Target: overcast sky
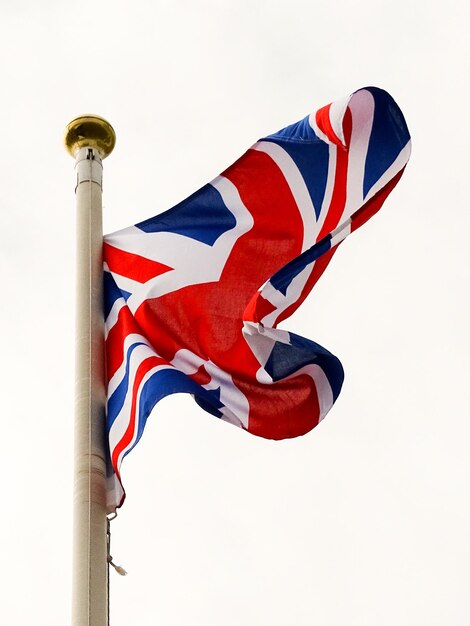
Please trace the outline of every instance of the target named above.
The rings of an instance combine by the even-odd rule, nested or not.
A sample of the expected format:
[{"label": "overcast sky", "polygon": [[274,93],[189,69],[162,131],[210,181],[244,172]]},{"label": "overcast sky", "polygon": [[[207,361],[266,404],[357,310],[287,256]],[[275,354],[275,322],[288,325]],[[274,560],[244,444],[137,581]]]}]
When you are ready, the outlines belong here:
[{"label": "overcast sky", "polygon": [[3,353],[1,361],[2,421],[0,548],[0,624],[58,626],[70,622],[71,568],[74,281],[74,164],[61,145],[63,128],[73,118],[87,111],[107,117],[117,131],[117,147],[104,165],[104,225],[107,233],[165,210],[217,175],[258,139],[363,86],[376,85],[389,91],[403,110],[411,133],[414,151],[404,177],[376,217],[344,243],[307,302],[283,327],[321,343],[340,358],[347,373],[342,395],[320,427],[298,440],[275,442],[259,439],[203,413],[187,396],[167,398],[156,407],[141,442],[122,465],[128,498],[113,526],[113,557],[130,572],[124,579],[111,572],[111,626],[311,626],[466,626],[470,623],[469,382],[469,165],[468,2],[414,3],[404,0],[315,3],[311,1],[118,1],[0,0],[1,110],[1,265],[4,295],[0,313]]}]

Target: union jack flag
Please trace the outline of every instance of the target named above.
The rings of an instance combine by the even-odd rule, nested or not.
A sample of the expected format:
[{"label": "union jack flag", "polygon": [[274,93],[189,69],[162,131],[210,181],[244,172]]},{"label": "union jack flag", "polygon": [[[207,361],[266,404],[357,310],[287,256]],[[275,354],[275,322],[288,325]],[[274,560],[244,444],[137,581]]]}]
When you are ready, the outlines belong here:
[{"label": "union jack flag", "polygon": [[340,393],[344,371],[339,360],[319,344],[277,327],[299,307],[325,270],[340,242],[377,212],[401,176],[410,156],[410,136],[401,111],[388,92],[369,86],[327,106],[288,127],[255,143],[243,156],[219,176],[173,208],[143,222],[104,237],[106,342],[108,399],[107,412],[110,454],[115,481],[109,506],[120,506],[125,498],[120,479],[121,461],[139,441],[150,413],[160,398],[178,392],[190,393],[203,409],[256,435],[276,440],[306,434],[322,420]]}]

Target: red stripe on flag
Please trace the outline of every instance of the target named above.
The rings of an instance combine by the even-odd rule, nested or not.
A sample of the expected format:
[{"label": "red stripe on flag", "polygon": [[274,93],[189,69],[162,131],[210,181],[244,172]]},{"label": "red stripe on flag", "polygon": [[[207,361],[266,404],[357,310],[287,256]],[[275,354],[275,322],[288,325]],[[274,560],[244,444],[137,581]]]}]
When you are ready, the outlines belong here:
[{"label": "red stripe on flag", "polygon": [[146,258],[114,247],[107,243],[103,243],[103,252],[104,260],[108,265],[111,272],[128,278],[140,283],[144,283],[151,279],[168,271],[174,269],[166,265]]},{"label": "red stripe on flag", "polygon": [[330,110],[331,104],[321,108],[317,111],[315,117],[316,123],[318,127],[328,138],[332,142],[340,147],[345,148],[342,142],[333,129],[331,123],[330,114]]},{"label": "red stripe on flag", "polygon": [[207,384],[211,381],[211,377],[206,370],[204,366],[205,365],[201,365],[199,369],[193,374],[191,374],[188,376],[198,384],[202,386]]},{"label": "red stripe on flag", "polygon": [[127,428],[123,436],[119,442],[114,448],[112,456],[112,461],[113,467],[118,477],[119,475],[117,464],[120,455],[132,441],[134,435],[136,418],[136,408],[138,391],[144,377],[152,368],[162,364],[164,360],[158,357],[149,357],[142,362],[137,369],[134,379],[134,383],[132,389],[132,401],[128,424]]},{"label": "red stripe on flag", "polygon": [[276,309],[277,307],[263,297],[260,292],[257,292],[248,305],[243,314],[243,320],[246,321],[259,322],[265,317]]},{"label": "red stripe on flag", "polygon": [[[295,437],[305,434],[318,424],[320,411],[316,386],[311,377],[306,374],[301,374],[286,380],[281,380],[269,385],[251,384],[244,380],[235,380],[236,386],[250,399],[250,409],[248,426],[247,430],[251,433],[266,438],[276,440]],[[269,402],[269,422],[266,418],[266,406]]]},{"label": "red stripe on flag", "polygon": [[[321,230],[317,237],[317,241],[320,241],[337,227],[340,219],[343,214],[346,200],[347,182],[348,160],[349,156],[347,150],[337,150],[336,169],[332,197],[328,208],[326,217]],[[352,129],[352,118],[349,108],[344,115],[343,126],[345,138],[349,143]]]},{"label": "red stripe on flag", "polygon": [[118,318],[116,322],[109,332],[106,341],[107,373],[106,375],[108,383],[124,361],[124,341],[127,336],[135,333],[142,334],[132,314],[127,306],[123,306],[119,312]]}]

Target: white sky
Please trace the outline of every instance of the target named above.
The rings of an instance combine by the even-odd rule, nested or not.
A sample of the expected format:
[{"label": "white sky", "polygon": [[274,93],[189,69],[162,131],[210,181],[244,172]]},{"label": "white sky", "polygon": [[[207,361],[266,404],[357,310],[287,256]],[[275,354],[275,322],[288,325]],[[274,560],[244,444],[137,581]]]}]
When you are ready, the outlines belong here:
[{"label": "white sky", "polygon": [[0,314],[3,354],[1,361],[2,421],[0,548],[0,625],[59,626],[70,622],[71,566],[74,279],[74,164],[61,145],[62,128],[74,117],[87,111],[105,116],[117,130],[118,146],[105,164],[105,231],[122,228],[170,207],[223,170],[255,140],[360,87],[373,84],[389,90],[405,113],[413,140],[413,155],[404,177],[377,217],[344,243],[309,301],[283,327],[318,341],[341,358],[347,374],[341,397],[323,424],[302,439],[277,443],[258,439],[207,415],[184,396],[165,399],[157,408],[140,443],[122,466],[128,499],[113,527],[113,555],[130,573],[123,580],[112,572],[111,626],[239,626],[442,626],[466,626],[470,623],[469,384],[469,209],[468,108],[469,96],[468,3],[452,0],[419,4],[403,0],[365,2],[259,1],[53,1],[0,0],[1,232],[0,256],[4,294]]}]

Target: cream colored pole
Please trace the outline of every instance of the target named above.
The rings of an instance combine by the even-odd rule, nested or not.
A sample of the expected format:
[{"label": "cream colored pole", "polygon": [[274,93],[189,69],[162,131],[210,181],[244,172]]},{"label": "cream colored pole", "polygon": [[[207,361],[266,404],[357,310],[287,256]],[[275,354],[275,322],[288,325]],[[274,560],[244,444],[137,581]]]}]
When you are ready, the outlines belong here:
[{"label": "cream colored pole", "polygon": [[107,121],[95,116],[83,116],[70,123],[66,130],[65,143],[68,150],[76,159],[76,218],[77,235],[76,268],[76,337],[74,491],[73,570],[72,626],[108,626],[108,577],[107,544],[105,423],[104,348],[102,241],[102,160],[112,151],[115,141],[114,131]]}]

